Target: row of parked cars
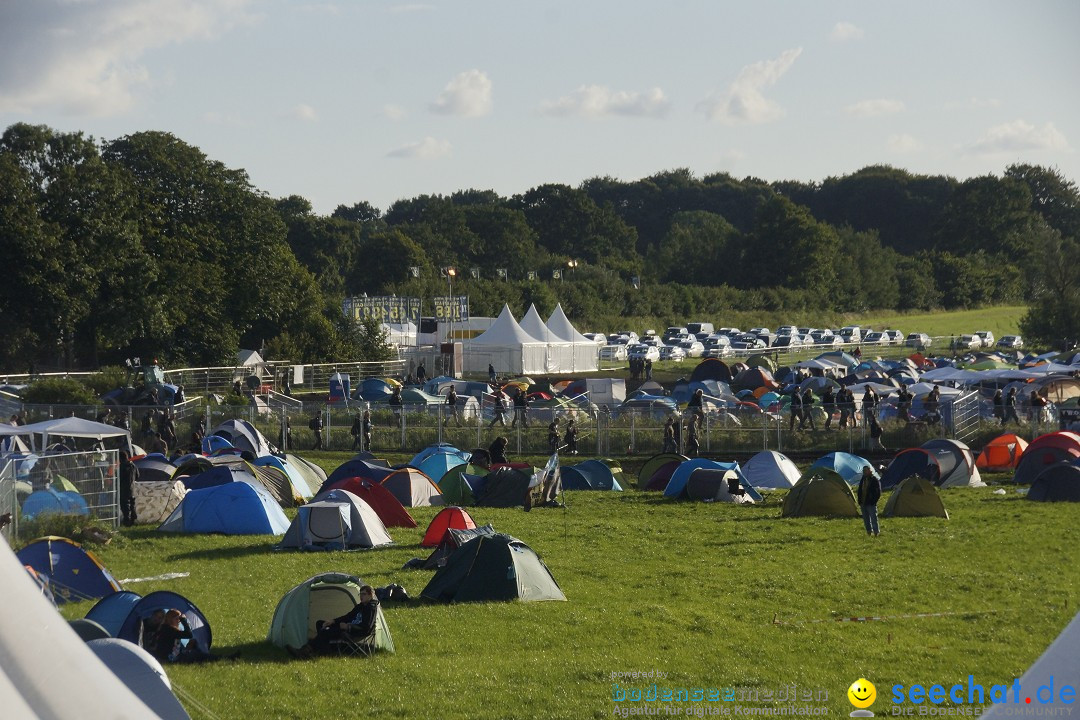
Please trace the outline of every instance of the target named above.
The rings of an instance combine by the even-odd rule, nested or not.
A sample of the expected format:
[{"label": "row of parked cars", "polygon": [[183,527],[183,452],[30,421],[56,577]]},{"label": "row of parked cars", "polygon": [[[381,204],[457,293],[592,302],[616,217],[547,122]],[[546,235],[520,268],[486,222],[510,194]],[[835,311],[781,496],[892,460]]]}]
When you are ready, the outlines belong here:
[{"label": "row of parked cars", "polygon": [[[661,337],[649,329],[642,338],[634,331],[620,331],[606,336],[600,333],[584,333],[601,346],[601,359],[622,361],[632,358],[654,361],[704,357],[728,357],[739,351],[808,347],[832,349],[853,345],[901,345],[918,349],[930,348],[934,341],[925,333],[912,332],[906,335],[899,330],[865,331],[860,326],[852,325],[836,330],[784,325],[774,331],[763,326],[744,331],[733,327],[714,328],[711,323],[688,323],[688,326],[674,326],[667,328]],[[978,332],[953,338],[951,350],[970,350],[995,347],[995,338],[991,331]],[[1024,341],[1017,335],[1007,335],[996,341],[996,347],[1003,349],[1021,349]]]}]

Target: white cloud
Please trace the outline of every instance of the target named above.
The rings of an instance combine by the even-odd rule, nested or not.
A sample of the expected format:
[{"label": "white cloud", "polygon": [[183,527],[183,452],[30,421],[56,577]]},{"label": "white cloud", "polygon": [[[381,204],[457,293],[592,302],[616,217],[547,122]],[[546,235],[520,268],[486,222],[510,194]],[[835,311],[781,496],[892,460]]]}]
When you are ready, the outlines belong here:
[{"label": "white cloud", "polygon": [[490,114],[492,107],[492,83],[485,72],[474,69],[459,74],[449,82],[444,90],[436,100],[429,105],[431,111],[439,114],[456,115],[467,117],[478,117]]},{"label": "white cloud", "polygon": [[452,147],[449,141],[436,139],[429,136],[420,141],[409,143],[387,152],[387,157],[407,159],[434,159],[450,154]]},{"label": "white cloud", "polygon": [[982,137],[967,147],[966,151],[975,154],[1009,153],[1026,151],[1051,150],[1071,152],[1071,147],[1062,133],[1050,122],[1038,128],[1021,119],[1012,122],[995,126],[986,131]]},{"label": "white cloud", "polygon": [[731,124],[758,124],[775,120],[784,114],[783,108],[761,94],[764,88],[774,85],[790,68],[802,51],[801,47],[785,51],[776,59],[756,63],[744,67],[723,96],[715,91],[698,104],[697,108],[705,113],[708,118]]},{"label": "white cloud", "polygon": [[396,104],[385,104],[381,110],[381,114],[382,116],[392,120],[400,120],[406,117],[407,113],[405,108]]},{"label": "white cloud", "polygon": [[67,0],[36,0],[32,2],[0,2],[0,113],[30,113],[55,108],[67,113],[101,116],[121,114],[135,105],[138,91],[154,82],[139,60],[148,50],[219,35],[237,23],[248,20],[245,10],[249,0],[186,0],[164,3],[153,0],[113,0],[109,2],[74,2]]},{"label": "white cloud", "polygon": [[831,41],[839,42],[856,39],[861,39],[864,35],[864,31],[852,23],[841,21],[834,26],[830,34]]},{"label": "white cloud", "polygon": [[284,115],[287,117],[307,122],[313,122],[318,120],[317,114],[314,108],[304,103],[300,103],[289,109]]},{"label": "white cloud", "polygon": [[847,106],[843,109],[849,114],[856,117],[867,118],[895,114],[905,110],[905,106],[902,101],[889,99],[872,99],[861,101]]},{"label": "white cloud", "polygon": [[890,135],[886,140],[888,149],[894,152],[903,154],[915,152],[922,149],[922,143],[910,134],[903,133]]},{"label": "white cloud", "polygon": [[615,115],[641,117],[661,117],[667,113],[670,105],[661,88],[653,88],[643,93],[634,91],[614,91],[604,86],[592,85],[580,87],[573,93],[553,101],[546,101],[540,105],[540,113],[557,116],[580,115],[590,117],[599,117],[609,115]]},{"label": "white cloud", "polygon": [[952,101],[946,104],[946,109],[959,109],[972,108],[976,109],[993,108],[1001,107],[1001,100],[994,98],[988,98],[971,97]]}]

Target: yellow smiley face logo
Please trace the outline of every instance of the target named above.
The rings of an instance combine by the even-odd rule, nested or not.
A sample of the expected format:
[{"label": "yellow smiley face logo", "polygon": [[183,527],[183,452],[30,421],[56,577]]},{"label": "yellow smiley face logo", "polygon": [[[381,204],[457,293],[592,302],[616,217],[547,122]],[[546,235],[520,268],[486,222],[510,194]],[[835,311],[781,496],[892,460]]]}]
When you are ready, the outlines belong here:
[{"label": "yellow smiley face logo", "polygon": [[874,685],[864,678],[860,678],[851,685],[848,690],[848,696],[849,700],[853,706],[860,709],[864,709],[872,705],[876,698],[876,689]]}]

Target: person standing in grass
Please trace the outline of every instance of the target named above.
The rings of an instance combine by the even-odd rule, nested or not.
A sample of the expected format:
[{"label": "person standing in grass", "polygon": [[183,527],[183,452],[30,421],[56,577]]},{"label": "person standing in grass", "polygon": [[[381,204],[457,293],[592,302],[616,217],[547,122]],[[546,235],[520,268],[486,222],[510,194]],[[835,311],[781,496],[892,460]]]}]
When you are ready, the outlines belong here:
[{"label": "person standing in grass", "polygon": [[548,427],[548,440],[550,453],[553,454],[557,452],[559,448],[560,434],[558,417],[554,417]]},{"label": "person standing in grass", "polygon": [[858,499],[862,512],[865,528],[868,536],[876,536],[880,535],[877,512],[877,504],[880,499],[882,491],[880,480],[874,473],[873,469],[868,465],[864,466],[858,489]]},{"label": "person standing in grass", "polygon": [[678,450],[675,435],[675,422],[673,417],[669,416],[665,424],[663,433],[663,448],[662,452],[669,453],[676,453]]}]

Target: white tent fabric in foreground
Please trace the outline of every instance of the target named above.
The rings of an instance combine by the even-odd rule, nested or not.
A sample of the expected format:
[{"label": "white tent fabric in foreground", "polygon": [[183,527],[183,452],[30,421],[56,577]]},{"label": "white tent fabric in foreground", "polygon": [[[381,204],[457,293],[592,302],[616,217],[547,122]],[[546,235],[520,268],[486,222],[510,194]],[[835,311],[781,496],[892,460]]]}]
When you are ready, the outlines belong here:
[{"label": "white tent fabric in foreground", "polygon": [[[1075,707],[1075,700],[1068,703],[1061,702],[1061,689],[1070,685],[1074,690],[1080,687],[1080,654],[1076,651],[1080,640],[1080,613],[1072,620],[1020,679],[1020,703],[996,703],[982,715],[989,720],[1002,720],[1006,718],[1036,715],[1068,715],[1063,711]],[[1032,704],[1025,704],[1024,699],[1030,697]],[[1044,686],[1053,690],[1043,690],[1040,697],[1040,689]],[[1012,693],[1010,688],[1009,698],[1011,702]]]},{"label": "white tent fabric in foreground", "polygon": [[151,719],[159,717],[130,690],[101,662],[42,595],[6,543],[0,541],[0,706],[5,717],[51,720],[120,720]]}]

